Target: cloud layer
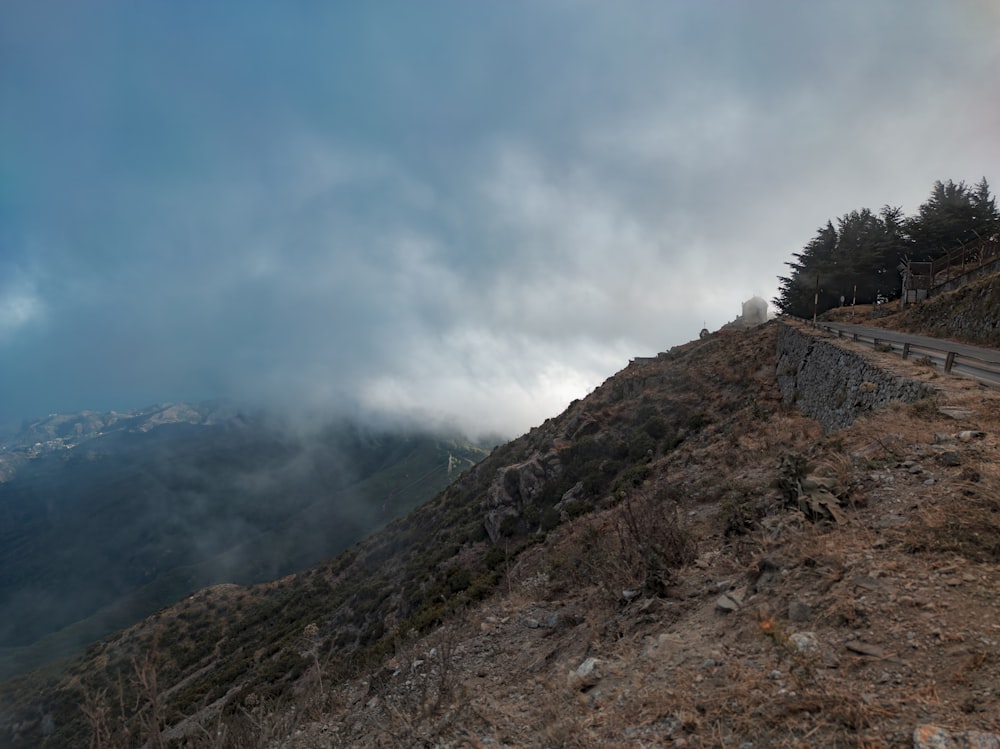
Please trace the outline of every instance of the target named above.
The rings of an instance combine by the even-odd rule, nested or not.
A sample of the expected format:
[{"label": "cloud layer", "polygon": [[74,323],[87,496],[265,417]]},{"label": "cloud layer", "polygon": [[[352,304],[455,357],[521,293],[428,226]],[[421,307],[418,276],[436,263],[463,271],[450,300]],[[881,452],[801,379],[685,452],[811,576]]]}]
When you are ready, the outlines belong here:
[{"label": "cloud layer", "polygon": [[68,1],[5,5],[0,24],[0,421],[81,408],[126,408],[157,401],[233,396],[318,412],[341,408],[401,411],[484,431],[521,432],[584,394],[633,357],[663,350],[731,320],[749,295],[773,296],[784,264],[826,220],[856,208],[893,204],[913,213],[936,179],[998,178],[1000,117],[1000,17],[988,2],[849,2],[819,6],[785,2],[546,2],[292,5],[178,2],[153,6],[113,0],[85,9]]}]

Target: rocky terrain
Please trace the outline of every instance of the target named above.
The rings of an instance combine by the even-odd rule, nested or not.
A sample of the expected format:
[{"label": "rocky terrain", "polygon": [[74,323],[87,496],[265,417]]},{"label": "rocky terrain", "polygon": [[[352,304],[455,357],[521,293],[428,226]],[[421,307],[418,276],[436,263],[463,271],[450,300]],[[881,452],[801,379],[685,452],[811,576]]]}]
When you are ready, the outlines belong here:
[{"label": "rocky terrain", "polygon": [[[823,434],[815,424],[778,404],[767,358],[753,353],[774,334],[762,331],[729,342],[701,366],[753,360],[761,368],[740,375],[754,377],[760,411],[734,415],[720,431],[711,430],[651,464],[651,472],[628,501],[567,523],[511,565],[498,596],[471,608],[426,638],[403,645],[379,667],[330,689],[320,718],[297,727],[286,747],[366,745],[517,746],[797,746],[996,746],[1000,729],[1000,493],[997,463],[1000,397],[977,384],[911,369],[910,375],[935,387],[933,399],[876,411],[842,430]],[[661,595],[650,595],[630,557],[629,514],[652,535],[656,512],[675,501],[680,525],[696,540],[698,552],[675,571]],[[800,458],[819,476],[788,485],[789,467]],[[629,380],[649,380],[656,364],[628,375]]]},{"label": "rocky terrain", "polygon": [[270,584],[211,588],[101,643],[59,668],[8,683],[0,694],[6,745],[123,747],[147,740],[150,746],[311,748],[349,746],[536,747],[981,747],[1000,746],[1000,391],[829,336],[825,339],[893,376],[920,384],[917,400],[884,404],[829,432],[780,393],[776,373],[779,322],[745,332],[723,331],[630,365],[559,416],[494,452],[431,502],[328,563]]}]

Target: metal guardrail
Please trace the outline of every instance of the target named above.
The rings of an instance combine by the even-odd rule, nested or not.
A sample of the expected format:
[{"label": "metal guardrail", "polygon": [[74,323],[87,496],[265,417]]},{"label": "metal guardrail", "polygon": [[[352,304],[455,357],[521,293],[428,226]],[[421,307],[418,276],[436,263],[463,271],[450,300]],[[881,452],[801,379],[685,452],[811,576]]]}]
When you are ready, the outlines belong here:
[{"label": "metal guardrail", "polygon": [[[948,341],[939,341],[940,345],[930,345],[923,341],[917,342],[906,340],[906,334],[885,331],[894,338],[884,335],[863,333],[844,329],[834,324],[819,321],[814,326],[833,334],[840,338],[846,338],[877,350],[889,353],[899,353],[904,360],[912,358],[922,359],[936,366],[941,366],[945,373],[960,374],[993,385],[1000,385],[1000,361],[990,361],[956,350],[950,346]],[[812,321],[801,321],[812,327]]]}]

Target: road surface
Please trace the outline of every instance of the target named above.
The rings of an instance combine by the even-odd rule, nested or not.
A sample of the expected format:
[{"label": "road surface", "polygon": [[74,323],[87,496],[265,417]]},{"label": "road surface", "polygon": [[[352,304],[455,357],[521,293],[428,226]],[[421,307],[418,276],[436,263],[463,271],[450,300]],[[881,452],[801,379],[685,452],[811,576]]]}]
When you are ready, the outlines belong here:
[{"label": "road surface", "polygon": [[894,351],[902,353],[904,344],[909,344],[907,353],[910,358],[928,358],[937,365],[947,368],[949,354],[951,358],[950,373],[964,375],[994,385],[1000,385],[1000,350],[955,342],[948,340],[874,327],[843,323],[819,322],[816,326],[851,338],[856,335],[859,342],[873,346],[876,340],[881,344],[890,345]]}]

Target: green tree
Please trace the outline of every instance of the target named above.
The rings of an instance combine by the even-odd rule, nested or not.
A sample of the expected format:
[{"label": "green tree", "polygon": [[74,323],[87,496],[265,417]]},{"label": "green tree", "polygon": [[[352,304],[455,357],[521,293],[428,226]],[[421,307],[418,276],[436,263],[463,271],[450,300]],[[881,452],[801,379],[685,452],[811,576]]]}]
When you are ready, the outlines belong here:
[{"label": "green tree", "polygon": [[779,276],[779,294],[772,302],[784,313],[808,318],[813,314],[814,300],[818,299],[817,310],[822,312],[840,304],[841,296],[846,301],[856,298],[858,303],[870,303],[898,298],[901,284],[898,270],[904,257],[932,259],[958,247],[996,236],[1000,230],[1000,220],[995,201],[985,177],[971,189],[962,182],[936,182],[929,198],[912,218],[905,217],[901,208],[886,205],[877,214],[866,208],[853,211],[821,227],[814,238],[786,264],[792,272],[787,276]]},{"label": "green tree", "polygon": [[903,242],[901,209],[885,206],[878,215],[867,209],[855,210],[838,219],[836,228],[831,220],[823,226],[801,252],[792,255],[797,259],[786,264],[793,270],[789,277],[779,277],[779,295],[773,302],[785,313],[808,317],[812,315],[815,302],[818,297],[818,311],[822,312],[840,304],[841,296],[846,301],[856,298],[859,303],[872,303],[879,299],[889,299],[899,295],[899,277],[896,269],[905,246]]},{"label": "green tree", "polygon": [[990,194],[988,181],[984,178],[971,189],[963,182],[935,182],[928,200],[920,206],[916,215],[905,222],[908,249],[912,258],[933,259],[967,244],[996,235],[1000,221],[994,197]]},{"label": "green tree", "polygon": [[[801,253],[793,253],[795,260],[786,263],[792,271],[788,277],[779,277],[779,295],[772,301],[784,313],[804,317],[812,316],[816,288],[824,288],[834,273],[836,263],[837,231],[829,220],[826,225],[818,229],[816,235],[805,247]],[[828,303],[824,291],[823,305]]]}]

